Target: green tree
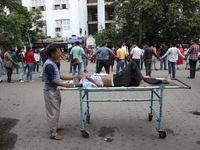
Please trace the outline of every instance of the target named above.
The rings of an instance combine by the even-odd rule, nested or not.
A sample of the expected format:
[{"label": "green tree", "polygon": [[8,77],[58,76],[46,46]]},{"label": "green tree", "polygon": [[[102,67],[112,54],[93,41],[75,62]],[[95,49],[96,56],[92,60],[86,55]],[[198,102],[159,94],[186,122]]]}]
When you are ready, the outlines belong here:
[{"label": "green tree", "polygon": [[[200,6],[200,0],[189,0],[191,1],[183,0],[148,0],[149,1],[141,0],[119,0],[117,1],[113,0],[113,6],[115,9],[114,13],[116,17],[115,21],[111,27],[100,32],[95,35],[95,38],[103,40],[104,37],[112,37],[112,43],[115,43],[125,41],[129,44],[136,40],[140,44],[147,42],[164,42],[162,41],[171,42],[169,41],[186,42],[193,38],[198,38],[199,36],[200,12],[199,14]],[[112,29],[115,28],[115,30]]]},{"label": "green tree", "polygon": [[35,42],[39,39],[43,39],[46,37],[44,31],[41,29],[45,26],[45,22],[42,19],[42,14],[40,9],[36,9],[29,12],[26,7],[25,7],[18,3],[14,2],[10,0],[1,0],[0,3],[0,21],[1,19],[0,26],[0,45],[2,45],[5,47],[20,46],[29,44],[31,42]]},{"label": "green tree", "polygon": [[6,47],[17,46],[22,45],[22,44],[25,40],[25,36],[24,36],[26,32],[31,26],[30,14],[27,9],[27,8],[22,6],[21,4],[7,0],[1,0],[0,3],[0,21],[1,19],[0,26],[0,44]]}]

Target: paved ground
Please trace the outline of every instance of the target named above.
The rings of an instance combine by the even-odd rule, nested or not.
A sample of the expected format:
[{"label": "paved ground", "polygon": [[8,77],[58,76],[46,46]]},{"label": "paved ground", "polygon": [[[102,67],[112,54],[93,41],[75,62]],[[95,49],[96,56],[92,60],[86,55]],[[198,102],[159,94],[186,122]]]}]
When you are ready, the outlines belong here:
[{"label": "paved ground", "polygon": [[[199,116],[200,108],[200,101],[199,103],[200,92],[199,88],[200,82],[200,72],[197,72],[196,79],[186,79],[190,71],[182,69],[184,70],[177,71],[177,78],[193,87],[191,90],[181,90],[177,89],[164,91],[163,123],[163,127],[167,132],[167,137],[164,139],[160,139],[156,130],[157,122],[155,118],[150,123],[147,118],[149,110],[149,102],[99,103],[91,103],[91,124],[85,126],[90,133],[90,138],[83,138],[79,130],[80,128],[79,105],[79,93],[75,91],[71,92],[62,91],[62,106],[60,120],[60,124],[66,129],[59,134],[62,135],[66,138],[61,141],[50,140],[48,136],[42,88],[43,90],[43,83],[38,76],[40,74],[34,74],[33,79],[35,79],[35,83],[18,83],[18,74],[13,74],[13,80],[16,82],[12,84],[6,82],[0,83],[0,150],[6,150],[10,149],[19,150],[53,150],[57,149],[62,150],[144,150],[148,149],[153,150],[200,150],[200,120]],[[143,92],[116,92],[110,93],[106,92],[91,95],[91,98],[122,98],[126,97],[128,98],[135,97],[142,98],[149,97],[149,93]],[[61,68],[62,74],[69,76],[69,64],[62,61]],[[167,71],[153,71],[152,77],[163,77],[167,75]],[[89,64],[89,74],[92,73],[95,67],[94,64]],[[6,81],[6,76],[4,75],[2,80]],[[154,106],[158,108],[158,103]],[[141,73],[145,73],[143,69]]]}]

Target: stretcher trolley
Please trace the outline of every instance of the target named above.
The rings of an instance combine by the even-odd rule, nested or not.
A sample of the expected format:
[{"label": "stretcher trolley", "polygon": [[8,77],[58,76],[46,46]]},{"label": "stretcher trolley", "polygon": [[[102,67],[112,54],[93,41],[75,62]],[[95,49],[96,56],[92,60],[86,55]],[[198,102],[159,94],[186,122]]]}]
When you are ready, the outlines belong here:
[{"label": "stretcher trolley", "polygon": [[[154,115],[157,118],[158,122],[157,130],[160,138],[165,138],[167,135],[164,129],[162,129],[162,115],[163,101],[164,95],[163,91],[166,89],[191,89],[191,87],[181,81],[177,79],[175,79],[169,84],[162,84],[150,87],[107,87],[87,88],[82,88],[78,87],[74,88],[59,88],[62,90],[78,90],[80,95],[80,120],[81,126],[80,130],[82,134],[83,137],[89,137],[89,132],[86,130],[85,125],[86,121],[89,125],[90,121],[90,102],[129,102],[146,101],[150,101],[150,111],[148,115],[149,122],[150,121],[152,121]],[[148,99],[89,99],[89,93],[92,92],[116,92],[131,91],[149,91],[150,93],[150,98]],[[154,101],[158,101],[159,103],[159,109],[157,112],[154,108]],[[86,106],[86,110],[84,112],[83,108],[84,102]]]}]

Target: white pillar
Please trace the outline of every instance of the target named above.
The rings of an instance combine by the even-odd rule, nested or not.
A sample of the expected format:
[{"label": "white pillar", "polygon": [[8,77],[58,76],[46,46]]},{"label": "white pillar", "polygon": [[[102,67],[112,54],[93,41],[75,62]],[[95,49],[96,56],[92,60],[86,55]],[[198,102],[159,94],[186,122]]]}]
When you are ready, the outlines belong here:
[{"label": "white pillar", "polygon": [[98,0],[97,10],[98,14],[98,31],[102,31],[100,30],[105,29],[105,1],[103,0]]}]

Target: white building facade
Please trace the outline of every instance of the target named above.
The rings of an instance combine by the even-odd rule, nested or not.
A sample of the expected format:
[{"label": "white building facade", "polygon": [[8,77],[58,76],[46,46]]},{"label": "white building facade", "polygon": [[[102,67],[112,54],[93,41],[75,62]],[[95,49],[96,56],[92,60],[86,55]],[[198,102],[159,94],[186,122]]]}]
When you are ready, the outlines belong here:
[{"label": "white building facade", "polygon": [[62,37],[60,38],[73,37],[82,37],[87,38],[89,34],[94,34],[99,31],[105,28],[110,24],[111,24],[113,20],[112,13],[113,13],[111,8],[110,10],[110,4],[109,0],[21,0],[22,5],[28,8],[29,11],[36,8],[41,8],[43,16],[43,20],[46,22],[46,26],[44,29],[44,33],[46,33],[46,36],[53,38]]},{"label": "white building facade", "polygon": [[86,0],[22,0],[22,5],[27,7],[29,11],[36,8],[40,7],[42,11],[43,17],[43,19],[46,23],[46,35],[52,37],[52,38],[61,37],[66,37],[77,36],[86,37],[87,33],[87,5]]}]

